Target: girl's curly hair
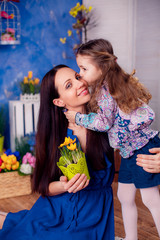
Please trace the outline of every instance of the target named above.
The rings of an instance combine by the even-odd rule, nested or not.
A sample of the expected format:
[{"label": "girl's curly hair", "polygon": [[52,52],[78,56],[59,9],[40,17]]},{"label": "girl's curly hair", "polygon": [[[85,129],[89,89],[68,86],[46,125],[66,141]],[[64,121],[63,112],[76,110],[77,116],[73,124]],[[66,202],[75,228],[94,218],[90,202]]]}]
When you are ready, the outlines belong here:
[{"label": "girl's curly hair", "polygon": [[102,86],[105,85],[108,87],[109,91],[112,96],[116,101],[120,109],[126,113],[129,113],[134,110],[141,106],[143,102],[148,103],[151,98],[151,94],[139,81],[135,76],[134,78],[135,70],[130,74],[126,73],[119,65],[117,62],[117,58],[114,54],[112,45],[109,41],[102,39],[95,39],[81,45],[77,51],[77,55],[84,55],[90,56],[92,61],[94,65],[100,68],[102,72],[102,77],[93,83],[92,90],[91,99],[89,103],[89,110],[93,112],[97,112],[98,108],[97,103],[97,98],[101,91]]}]

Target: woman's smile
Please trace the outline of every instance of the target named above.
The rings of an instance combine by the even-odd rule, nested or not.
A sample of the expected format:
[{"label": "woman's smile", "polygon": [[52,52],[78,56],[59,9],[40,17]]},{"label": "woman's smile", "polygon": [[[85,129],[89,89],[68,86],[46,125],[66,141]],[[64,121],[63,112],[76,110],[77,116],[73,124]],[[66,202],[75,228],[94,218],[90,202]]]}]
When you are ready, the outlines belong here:
[{"label": "woman's smile", "polygon": [[79,96],[81,96],[89,94],[88,88],[86,88],[82,90],[78,95]]}]

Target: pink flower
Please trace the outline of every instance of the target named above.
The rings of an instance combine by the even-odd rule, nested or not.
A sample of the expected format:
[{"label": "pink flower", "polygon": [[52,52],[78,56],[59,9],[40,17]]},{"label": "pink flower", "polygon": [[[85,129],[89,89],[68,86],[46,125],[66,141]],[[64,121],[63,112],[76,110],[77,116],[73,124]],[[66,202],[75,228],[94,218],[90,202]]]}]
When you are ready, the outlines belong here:
[{"label": "pink flower", "polygon": [[29,160],[28,158],[28,162],[34,169],[35,165],[36,159],[33,155]]},{"label": "pink flower", "polygon": [[14,34],[15,32],[15,30],[11,28],[7,28],[6,31],[6,32]]},{"label": "pink flower", "polygon": [[10,41],[15,40],[11,37],[10,36],[8,40]]},{"label": "pink flower", "polygon": [[27,151],[26,156],[28,159],[32,157],[32,154],[28,152]]},{"label": "pink flower", "polygon": [[28,164],[29,163],[34,169],[35,165],[36,159],[33,155],[32,157],[32,154],[28,152],[28,153],[25,154],[22,159],[22,164]]},{"label": "pink flower", "polygon": [[22,159],[22,163],[25,164],[26,164],[28,160],[25,154]]},{"label": "pink flower", "polygon": [[2,34],[1,39],[3,41],[8,41],[9,40],[10,34],[7,34],[7,33],[3,35]]}]

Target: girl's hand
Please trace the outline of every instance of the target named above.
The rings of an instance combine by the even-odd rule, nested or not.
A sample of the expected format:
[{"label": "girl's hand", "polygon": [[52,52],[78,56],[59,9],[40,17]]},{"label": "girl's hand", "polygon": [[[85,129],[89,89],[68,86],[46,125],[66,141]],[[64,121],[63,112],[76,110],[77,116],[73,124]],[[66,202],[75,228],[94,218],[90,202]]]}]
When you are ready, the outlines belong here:
[{"label": "girl's hand", "polygon": [[137,155],[137,157],[136,162],[137,160],[137,165],[143,167],[144,170],[151,173],[160,173],[160,148],[153,148],[149,150],[151,153],[155,153],[155,155],[149,155],[141,154]]},{"label": "girl's hand", "polygon": [[78,173],[78,174],[75,175],[71,180],[67,181],[67,177],[63,176],[60,177],[60,181],[64,188],[64,190],[69,192],[70,193],[75,193],[79,191],[88,186],[89,182],[89,181],[86,176],[87,175],[83,174],[82,175]]},{"label": "girl's hand", "polygon": [[77,112],[73,111],[69,111],[69,109],[66,113],[65,111],[64,113],[66,117],[70,123],[75,123],[75,117]]}]

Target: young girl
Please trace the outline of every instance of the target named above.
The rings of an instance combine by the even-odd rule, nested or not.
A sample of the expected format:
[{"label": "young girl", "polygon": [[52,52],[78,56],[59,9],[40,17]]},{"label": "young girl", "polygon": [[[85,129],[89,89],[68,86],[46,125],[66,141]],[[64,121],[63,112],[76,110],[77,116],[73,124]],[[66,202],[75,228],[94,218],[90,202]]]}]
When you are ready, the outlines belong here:
[{"label": "young girl", "polygon": [[149,126],[152,122],[155,116],[154,112],[147,104],[151,98],[150,94],[138,80],[138,79],[127,73],[118,65],[116,56],[114,55],[112,45],[108,41],[101,39],[92,40],[83,45],[78,49],[76,58],[80,71],[80,77],[87,81],[91,89],[91,99],[89,105],[91,114],[84,114],[76,113],[73,111],[66,111],[66,116],[70,122],[76,122],[77,124],[96,131],[107,131],[109,136],[110,145],[115,148],[120,150],[121,157],[121,165],[119,175],[118,197],[121,203],[125,230],[127,240],[137,240],[137,209],[135,203],[135,199],[136,189],[139,188],[140,190],[143,202],[150,211],[153,217],[159,235],[160,237],[160,196],[158,186],[160,183],[160,173],[155,174],[146,172],[141,167],[136,164],[136,158],[137,154],[149,154],[149,149],[153,147],[160,147],[160,140],[158,137],[158,132],[150,129]]}]

